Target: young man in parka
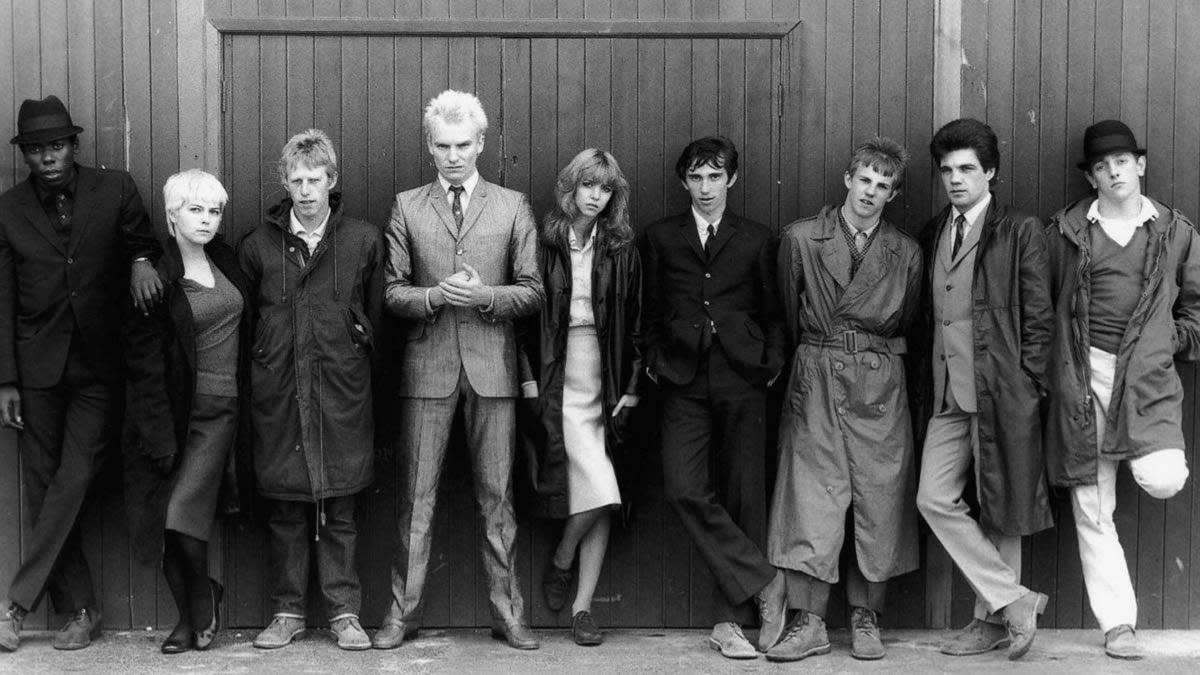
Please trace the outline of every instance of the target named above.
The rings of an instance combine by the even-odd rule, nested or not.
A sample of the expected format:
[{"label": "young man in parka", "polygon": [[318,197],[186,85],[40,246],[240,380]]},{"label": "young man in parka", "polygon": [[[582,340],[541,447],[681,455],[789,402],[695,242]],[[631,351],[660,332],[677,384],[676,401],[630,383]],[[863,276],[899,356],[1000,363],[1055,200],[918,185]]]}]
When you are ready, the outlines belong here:
[{"label": "young man in parka", "polygon": [[1142,655],[1134,631],[1137,615],[1136,597],[1113,518],[1118,464],[1126,462],[1136,483],[1153,498],[1166,499],[1180,492],[1188,475],[1181,425],[1183,390],[1173,359],[1195,360],[1200,354],[1200,244],[1194,225],[1182,214],[1142,194],[1140,180],[1146,169],[1145,150],[1138,147],[1131,129],[1117,120],[1105,120],[1087,128],[1084,138],[1084,160],[1078,164],[1095,193],[1074,203],[1055,215],[1047,232],[1055,322],[1049,373],[1050,403],[1045,433],[1050,483],[1070,489],[1082,568],[1090,604],[1104,634],[1106,654],[1117,659],[1139,659]]},{"label": "young man in parka", "polygon": [[251,368],[255,471],[260,494],[267,499],[273,621],[254,640],[255,648],[281,648],[305,631],[310,560],[315,560],[317,574],[339,648],[357,650],[370,648],[370,641],[359,624],[360,586],[355,566],[355,495],[372,482],[374,450],[372,380],[373,335],[382,307],[383,242],[380,228],[345,216],[339,194],[331,192],[338,180],[337,155],[327,134],[313,128],[293,136],[284,147],[278,173],[289,195],[269,210],[263,223],[242,241],[239,251],[240,263],[250,283],[256,319]]},{"label": "young man in parka", "polygon": [[831,586],[839,580],[839,562],[847,529],[852,533],[852,550],[846,554],[846,596],[851,609],[852,657],[871,661],[885,656],[876,616],[882,611],[888,579],[917,568],[918,552],[913,440],[903,357],[907,350],[905,335],[920,306],[922,255],[918,242],[881,217],[885,206],[899,194],[907,161],[906,149],[890,139],[877,138],[855,148],[843,177],[848,191],[843,204],[787,226],[781,237],[778,272],[787,336],[793,357],[780,433],[780,458],[768,533],[769,562],[785,570],[790,607],[800,610],[781,640],[766,653],[770,661],[793,661],[831,650],[824,622]]},{"label": "young man in parka", "polygon": [[[925,363],[915,371],[922,381],[916,402],[928,423],[922,456],[917,501],[918,509],[976,593],[975,620],[940,647],[943,653],[958,656],[983,653],[1008,644],[1008,659],[1021,659],[1033,643],[1037,619],[1049,598],[1020,585],[1021,538],[1052,526],[1041,445],[1040,407],[1052,322],[1044,227],[1039,219],[999,203],[989,191],[999,165],[998,140],[991,127],[975,119],[960,119],[944,125],[929,145],[950,203],[920,234],[926,269],[922,314],[915,344],[933,348],[920,354]],[[972,516],[966,491],[969,477],[974,477],[978,519]]]}]

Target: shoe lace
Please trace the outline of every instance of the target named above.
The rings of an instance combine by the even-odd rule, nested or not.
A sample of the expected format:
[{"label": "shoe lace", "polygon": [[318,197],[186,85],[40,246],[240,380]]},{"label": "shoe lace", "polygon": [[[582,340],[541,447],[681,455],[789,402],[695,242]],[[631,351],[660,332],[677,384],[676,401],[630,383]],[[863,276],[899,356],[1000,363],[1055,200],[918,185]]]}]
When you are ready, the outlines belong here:
[{"label": "shoe lace", "polygon": [[87,618],[87,609],[80,609],[69,617],[65,623],[62,629],[64,631],[71,627],[72,624],[78,623],[82,624]]},{"label": "shoe lace", "polygon": [[804,621],[804,617],[801,616],[794,619],[788,627],[786,632],[780,642],[786,642],[798,636],[802,631],[806,622]]},{"label": "shoe lace", "polygon": [[746,640],[744,633],[740,625],[735,623],[731,625],[735,634],[735,635],[744,640]]},{"label": "shoe lace", "polygon": [[855,611],[852,616],[852,624],[853,630],[862,632],[873,633],[877,631],[877,626],[873,613],[868,610]]}]

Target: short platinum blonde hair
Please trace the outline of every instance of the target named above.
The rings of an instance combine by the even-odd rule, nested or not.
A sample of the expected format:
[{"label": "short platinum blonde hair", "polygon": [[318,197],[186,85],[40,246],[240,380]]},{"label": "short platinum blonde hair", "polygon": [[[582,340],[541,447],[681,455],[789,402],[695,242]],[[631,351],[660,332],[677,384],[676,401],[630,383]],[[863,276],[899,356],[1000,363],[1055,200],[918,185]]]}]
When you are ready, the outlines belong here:
[{"label": "short platinum blonde hair", "polygon": [[223,207],[228,200],[227,192],[218,179],[211,174],[199,169],[190,169],[174,174],[168,178],[163,187],[163,195],[166,214],[169,225],[173,224],[180,210],[189,203],[214,203]]},{"label": "short platinum blonde hair", "polygon": [[446,90],[430,100],[424,111],[423,125],[427,141],[432,137],[432,126],[435,119],[440,119],[445,122],[455,124],[465,121],[469,121],[477,128],[477,137],[482,137],[488,128],[488,120],[481,103],[477,97],[470,93],[453,90]]},{"label": "short platinum blonde hair", "polygon": [[291,137],[283,149],[278,167],[280,181],[286,187],[288,183],[288,176],[298,165],[303,164],[311,169],[324,168],[331,179],[338,175],[337,155],[332,142],[326,133],[318,129],[310,128]]}]

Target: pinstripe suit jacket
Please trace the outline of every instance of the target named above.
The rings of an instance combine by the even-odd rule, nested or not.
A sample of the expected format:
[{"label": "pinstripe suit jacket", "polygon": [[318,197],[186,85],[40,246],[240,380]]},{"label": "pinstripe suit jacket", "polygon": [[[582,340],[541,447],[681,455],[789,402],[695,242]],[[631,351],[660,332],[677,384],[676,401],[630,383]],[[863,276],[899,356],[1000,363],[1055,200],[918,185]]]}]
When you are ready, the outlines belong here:
[{"label": "pinstripe suit jacket", "polygon": [[[452,395],[462,367],[475,393],[488,397],[511,397],[519,394],[514,319],[536,313],[545,299],[538,263],[536,226],[526,196],[480,179],[472,193],[461,231],[457,232],[446,194],[438,181],[396,195],[386,235],[388,254],[385,272],[385,304],[402,322],[403,350],[399,372],[398,394],[404,397],[440,398]],[[471,265],[495,292],[495,300],[488,310],[444,305],[431,312],[427,310],[426,291],[459,270],[464,262]]]}]

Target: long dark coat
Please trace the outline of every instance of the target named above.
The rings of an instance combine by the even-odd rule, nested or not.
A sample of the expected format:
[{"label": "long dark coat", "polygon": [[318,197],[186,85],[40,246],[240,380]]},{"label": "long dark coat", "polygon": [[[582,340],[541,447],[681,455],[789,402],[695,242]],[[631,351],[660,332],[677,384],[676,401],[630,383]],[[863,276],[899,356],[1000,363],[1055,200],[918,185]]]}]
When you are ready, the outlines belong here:
[{"label": "long dark coat", "polygon": [[[167,241],[157,270],[163,283],[163,298],[147,316],[129,304],[124,321],[124,350],[127,370],[126,413],[123,428],[123,451],[126,506],[135,554],[144,562],[157,564],[162,551],[167,506],[176,475],[163,476],[154,468],[153,459],[180,453],[186,444],[189,420],[195,393],[196,359],[195,328],[191,307],[181,283],[184,271],[178,244],[172,239]],[[248,372],[251,326],[250,287],[239,266],[235,251],[218,237],[204,247],[213,264],[240,292],[245,302],[239,328],[238,372],[239,427],[233,451],[228,456],[222,484],[211,488],[221,490],[217,512],[225,514],[236,513],[253,493],[250,447]]]},{"label": "long dark coat", "polygon": [[254,462],[259,493],[270,499],[308,501],[355,494],[371,483],[373,476],[374,438],[372,375],[375,333],[382,305],[383,247],[380,228],[344,216],[338,193],[330,197],[331,212],[323,239],[306,262],[304,242],[290,232],[291,199],[286,198],[269,210],[264,222],[243,240],[238,251],[241,265],[249,280],[256,317],[250,367],[254,437]]},{"label": "long dark coat", "polygon": [[[521,368],[523,381],[532,375],[539,387],[535,420],[524,420],[523,443],[527,469],[534,488],[534,514],[548,519],[568,517],[568,460],[563,439],[562,406],[572,281],[570,253],[542,242],[539,253],[546,298],[544,308],[521,328]],[[631,505],[630,474],[633,463],[630,454],[629,422],[632,410],[627,408],[614,419],[612,412],[622,395],[638,395],[642,366],[640,347],[641,267],[638,251],[631,243],[614,250],[603,247],[594,252],[592,275],[592,305],[600,349],[602,402],[606,450],[614,465],[626,513]]]},{"label": "long dark coat", "polygon": [[1182,421],[1183,388],[1173,360],[1196,360],[1200,355],[1200,238],[1191,222],[1179,212],[1154,201],[1160,217],[1145,223],[1149,237],[1145,260],[1142,292],[1119,347],[1103,447],[1097,449],[1095,415],[1090,388],[1089,337],[1091,227],[1086,217],[1094,196],[1075,203],[1053,217],[1047,233],[1053,297],[1056,301],[1053,348],[1049,371],[1050,400],[1045,433],[1048,475],[1052,485],[1072,486],[1096,484],[1097,459],[1131,459],[1165,448],[1185,448]]},{"label": "long dark coat", "polygon": [[[1031,534],[1052,526],[1045,475],[1039,405],[1041,394],[1047,390],[1045,377],[1053,319],[1050,297],[1044,226],[1036,217],[1011,210],[993,197],[982,222],[972,283],[972,308],[975,378],[978,412],[978,482],[976,486],[982,527],[990,531],[1013,536]],[[935,411],[930,346],[933,342],[932,281],[937,244],[949,219],[949,206],[925,225],[919,237],[926,263],[922,310],[911,346],[921,348],[912,374],[918,383],[910,403],[917,412],[917,425],[923,429]]]}]

